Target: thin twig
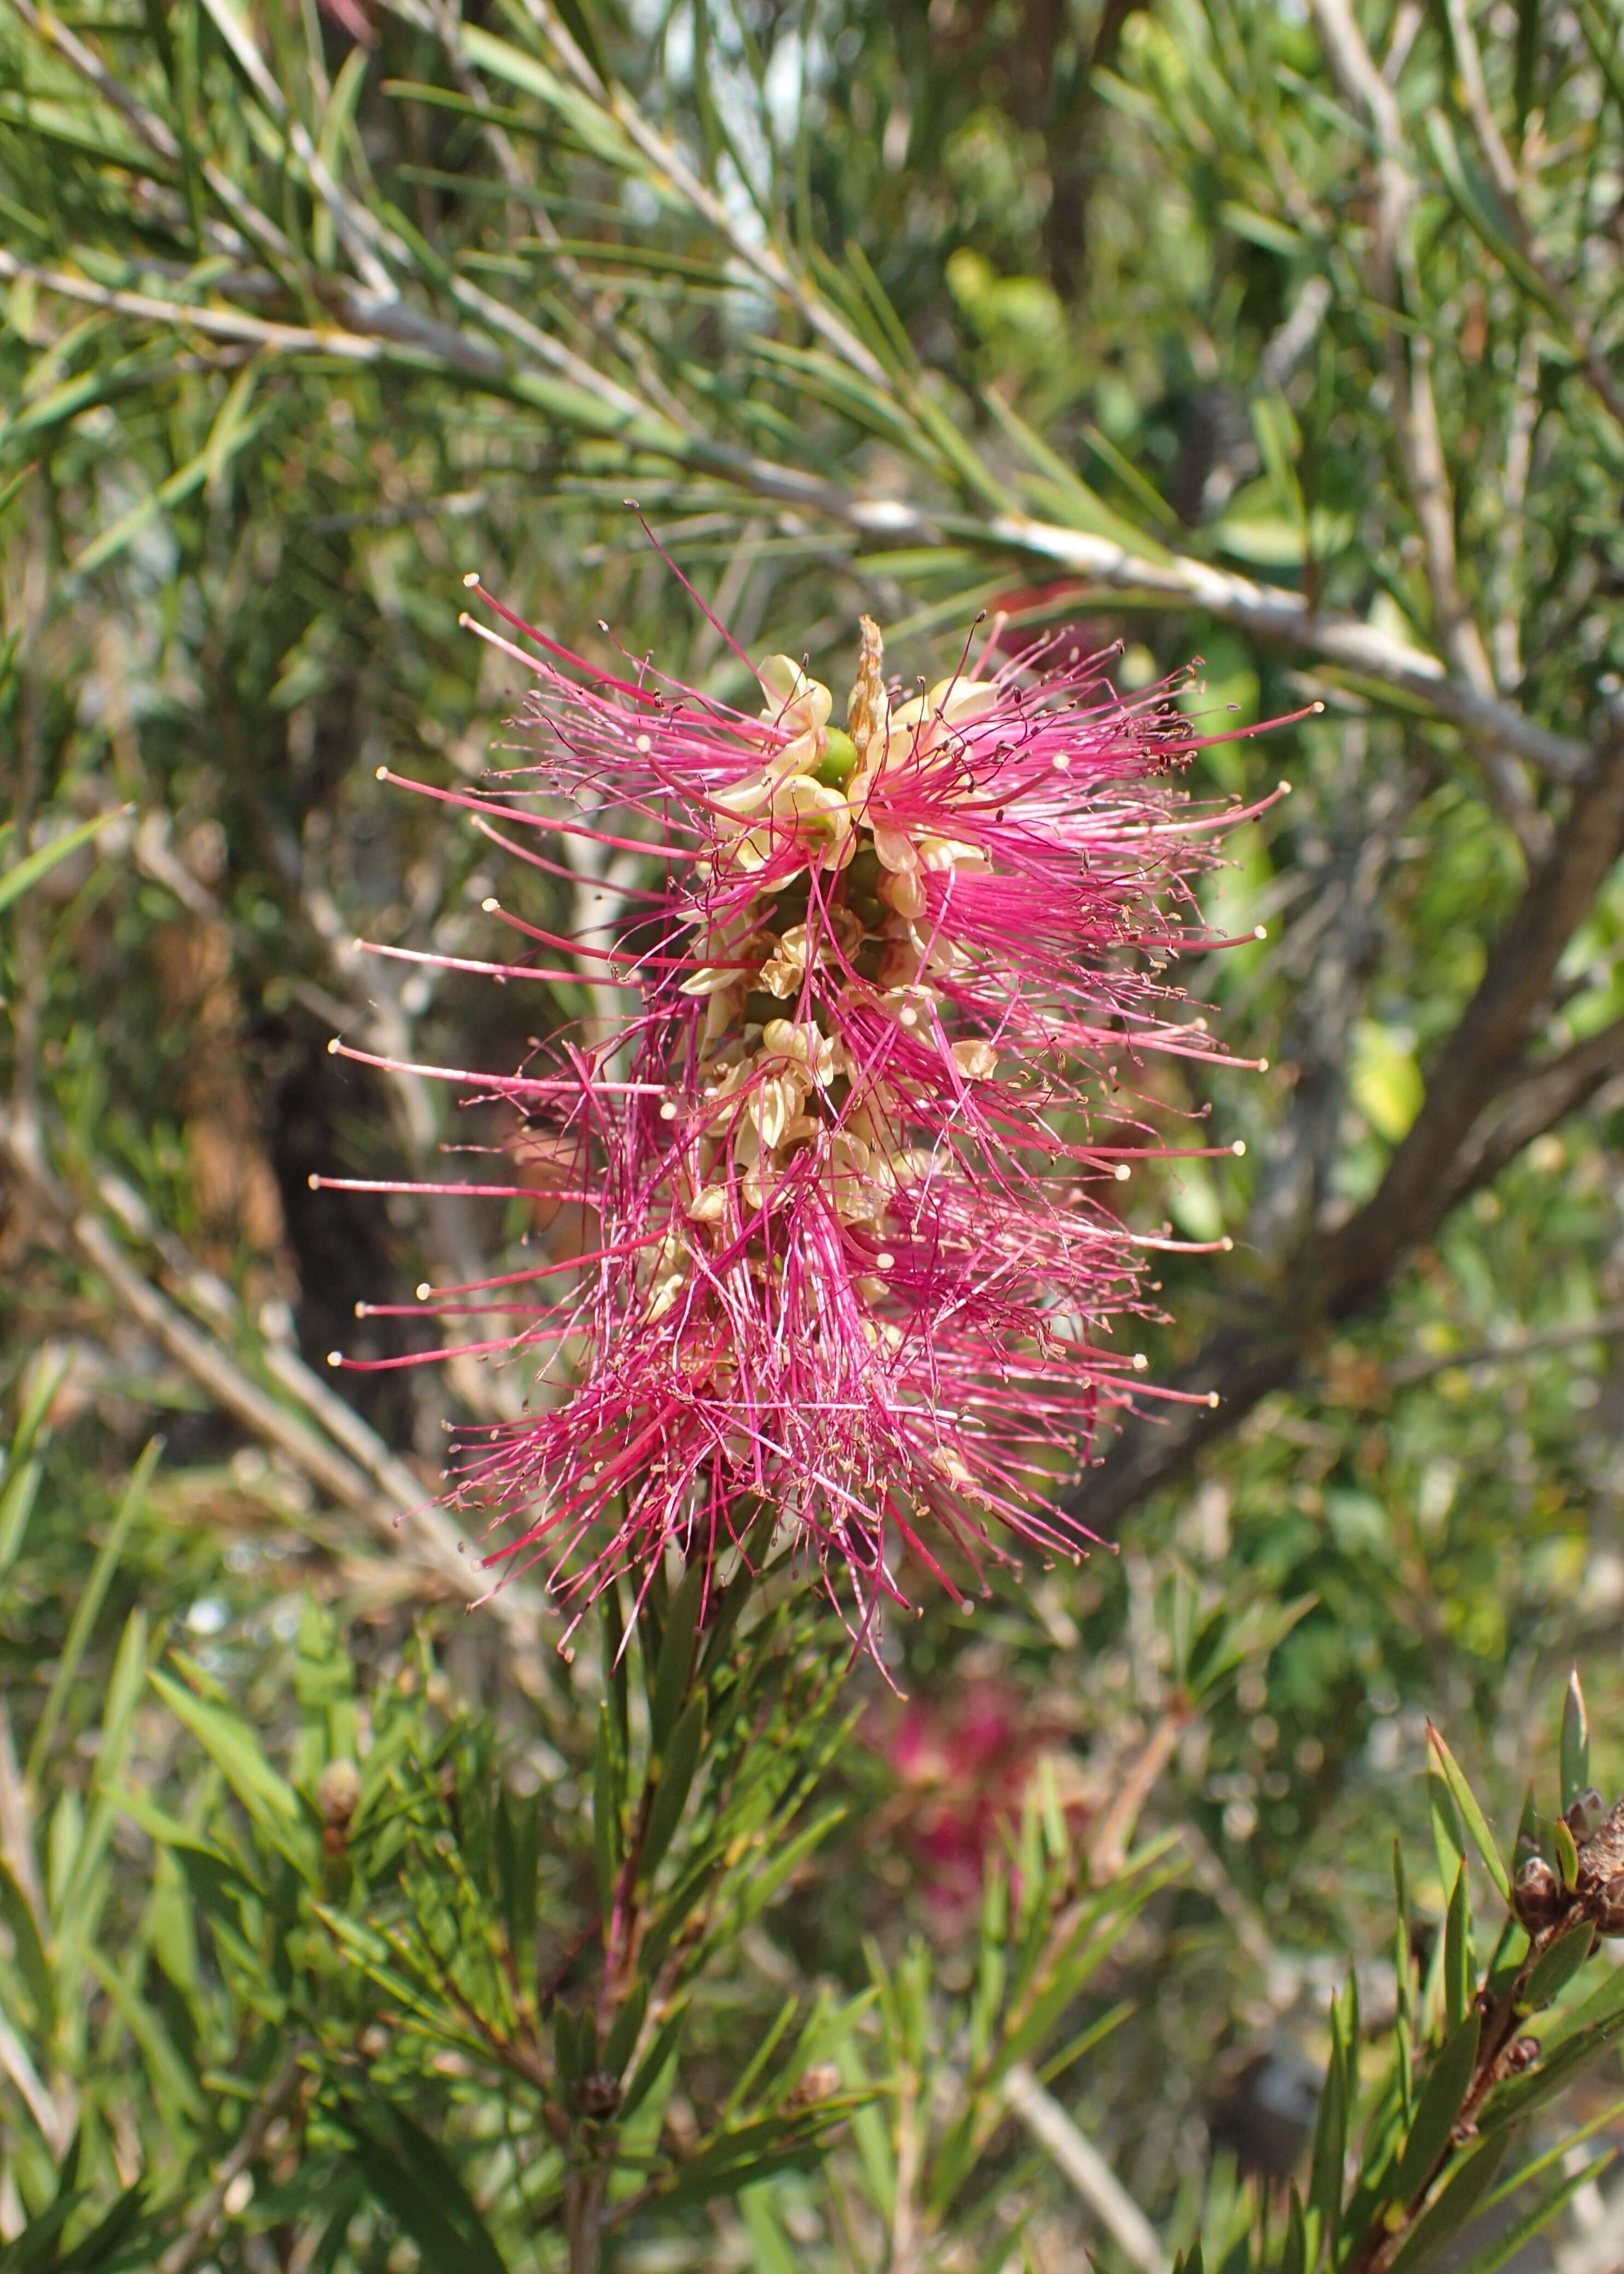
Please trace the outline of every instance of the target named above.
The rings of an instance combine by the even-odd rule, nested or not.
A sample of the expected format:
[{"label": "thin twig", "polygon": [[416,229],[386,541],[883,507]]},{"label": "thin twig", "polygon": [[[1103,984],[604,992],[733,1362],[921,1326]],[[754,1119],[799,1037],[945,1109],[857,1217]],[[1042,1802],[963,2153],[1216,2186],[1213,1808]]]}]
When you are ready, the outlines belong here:
[{"label": "thin twig", "polygon": [[[1421,542],[1440,645],[1455,677],[1484,700],[1495,697],[1495,681],[1488,651],[1462,586],[1456,556],[1454,498],[1431,377],[1432,342],[1424,328],[1386,327],[1386,352],[1400,452]],[[1376,222],[1368,265],[1369,290],[1377,303],[1400,314],[1418,299],[1412,227],[1421,186],[1409,162],[1404,126],[1396,94],[1367,48],[1348,0],[1312,0],[1313,13],[1332,72],[1347,99],[1363,108],[1376,140]],[[1490,734],[1480,746],[1479,759],[1494,800],[1530,859],[1539,857],[1549,843],[1549,825],[1537,810],[1524,768],[1502,737]]]},{"label": "thin twig", "polygon": [[1137,1819],[1150,1794],[1192,1717],[1192,1707],[1181,1701],[1164,1711],[1122,1779],[1107,1811],[1091,1834],[1088,1858],[1091,1880],[1098,1886],[1107,1884],[1121,1873]]},{"label": "thin twig", "polygon": [[1592,1341],[1612,1341],[1624,1337],[1624,1305],[1597,1312],[1588,1320],[1571,1322],[1498,1344],[1484,1344],[1474,1350],[1439,1356],[1418,1357],[1397,1362],[1385,1370],[1383,1380],[1386,1387],[1412,1388],[1449,1370],[1467,1370],[1516,1364],[1545,1352],[1568,1348]]},{"label": "thin twig", "polygon": [[1140,2274],[1164,2274],[1168,2263],[1149,2219],[1116,2178],[1106,2160],[1023,2061],[1009,2069],[1002,2086],[1005,2101],[1032,2136],[1046,2150],[1068,2181]]},{"label": "thin twig", "polygon": [[105,1283],[124,1311],[139,1323],[219,1406],[261,1441],[274,1447],[329,1499],[361,1516],[440,1590],[466,1603],[486,1601],[514,1651],[516,1669],[530,1683],[543,1608],[533,1590],[516,1581],[495,1589],[475,1559],[461,1552],[454,1526],[434,1498],[290,1348],[268,1343],[261,1354],[265,1369],[308,1418],[303,1419],[256,1382],[236,1360],[220,1337],[248,1331],[233,1296],[194,1266],[186,1288],[214,1312],[215,1335],[205,1333],[131,1261],[101,1212],[75,1203],[12,1116],[0,1114],[0,1158],[26,1193],[31,1216],[42,1233],[73,1253]]},{"label": "thin twig", "polygon": [[1612,360],[1598,341],[1593,327],[1575,306],[1545,260],[1525,210],[1519,171],[1500,133],[1488,98],[1477,43],[1465,0],[1446,0],[1446,11],[1464,109],[1520,254],[1538,280],[1544,296],[1571,332],[1586,379],[1615,422],[1624,428],[1624,393]]},{"label": "thin twig", "polygon": [[268,2088],[252,2109],[235,2143],[215,2169],[215,2181],[201,2199],[180,2235],[158,2261],[155,2274],[186,2274],[205,2255],[215,2236],[233,2182],[257,2160],[274,2126],[293,2105],[304,2079],[302,2047],[290,2051]]}]

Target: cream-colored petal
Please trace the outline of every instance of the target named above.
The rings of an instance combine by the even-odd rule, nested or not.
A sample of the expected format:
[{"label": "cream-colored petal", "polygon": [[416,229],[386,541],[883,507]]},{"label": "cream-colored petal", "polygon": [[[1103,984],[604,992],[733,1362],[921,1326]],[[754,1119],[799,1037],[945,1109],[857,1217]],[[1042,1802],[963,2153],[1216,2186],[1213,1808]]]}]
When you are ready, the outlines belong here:
[{"label": "cream-colored petal", "polygon": [[785,654],[774,654],[763,659],[757,667],[757,677],[767,699],[774,706],[774,715],[794,699],[802,688],[810,682],[798,661]]},{"label": "cream-colored petal", "polygon": [[955,727],[973,722],[995,708],[1000,697],[996,688],[985,682],[957,678],[941,681],[930,689],[925,702],[928,712],[946,727]]},{"label": "cream-colored petal", "polygon": [[913,840],[905,832],[876,824],[872,832],[874,850],[882,867],[894,873],[910,873],[918,867],[918,855]]},{"label": "cream-colored petal", "polygon": [[928,903],[921,873],[915,870],[905,873],[888,874],[880,879],[878,889],[879,897],[900,915],[911,919],[923,915]]}]

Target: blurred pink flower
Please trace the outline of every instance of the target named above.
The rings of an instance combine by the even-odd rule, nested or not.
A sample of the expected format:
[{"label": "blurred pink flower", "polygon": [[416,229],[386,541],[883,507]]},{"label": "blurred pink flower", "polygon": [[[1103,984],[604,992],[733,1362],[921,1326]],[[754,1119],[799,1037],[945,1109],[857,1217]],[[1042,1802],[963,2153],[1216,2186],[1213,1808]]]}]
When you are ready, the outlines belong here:
[{"label": "blurred pink flower", "polygon": [[944,1939],[957,1936],[979,1913],[988,1858],[1002,1850],[1045,1761],[1049,1765],[1056,1799],[1076,1834],[1081,1835],[1088,1815],[1077,1770],[1061,1728],[1035,1717],[1011,1686],[990,1677],[956,1678],[951,1688],[873,1716],[869,1739],[887,1760],[897,1781],[896,1795],[881,1819],[911,1855],[915,1886]]}]

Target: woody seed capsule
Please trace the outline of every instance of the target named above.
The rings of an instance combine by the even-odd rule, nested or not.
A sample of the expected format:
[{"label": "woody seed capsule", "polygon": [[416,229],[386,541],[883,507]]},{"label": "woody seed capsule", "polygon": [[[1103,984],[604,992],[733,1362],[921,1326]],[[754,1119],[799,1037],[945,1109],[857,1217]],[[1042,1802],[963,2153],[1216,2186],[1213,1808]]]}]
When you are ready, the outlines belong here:
[{"label": "woody seed capsule", "polygon": [[622,2097],[622,2089],[618,2079],[608,2070],[594,2070],[583,2079],[579,2088],[579,2100],[583,2113],[590,2119],[604,2119],[614,2115],[619,2108]]},{"label": "woody seed capsule", "polygon": [[1581,1794],[1566,1811],[1565,1818],[1577,1842],[1582,1845],[1591,1837],[1599,1826],[1605,1812],[1602,1796],[1593,1787]]},{"label": "woody seed capsule", "polygon": [[1598,1896],[1593,1898],[1594,1914],[1598,1932],[1605,1937],[1624,1937],[1624,1874],[1617,1874],[1604,1885]]},{"label": "woody seed capsule", "polygon": [[1552,1923],[1565,1907],[1564,1892],[1557,1874],[1542,1856],[1531,1856],[1518,1871],[1513,1890],[1513,1904],[1519,1922],[1531,1932],[1536,1932]]}]

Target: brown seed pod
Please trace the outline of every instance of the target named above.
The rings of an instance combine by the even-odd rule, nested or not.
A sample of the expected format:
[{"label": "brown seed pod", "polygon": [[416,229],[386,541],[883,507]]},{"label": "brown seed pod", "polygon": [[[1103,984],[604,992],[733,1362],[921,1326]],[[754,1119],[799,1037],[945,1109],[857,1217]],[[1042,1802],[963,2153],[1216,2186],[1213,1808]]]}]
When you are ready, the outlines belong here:
[{"label": "brown seed pod", "polygon": [[591,2120],[611,2118],[618,2110],[623,2097],[620,2080],[611,2072],[601,2069],[591,2072],[582,2080],[579,2089],[579,2104],[583,2113]]},{"label": "brown seed pod", "polygon": [[1531,2067],[1538,2059],[1540,2052],[1539,2040],[1525,2036],[1515,2040],[1506,2054],[1506,2067],[1509,2073],[1522,2073]]},{"label": "brown seed pod", "polygon": [[1513,1886],[1513,1905],[1520,1923],[1532,1934],[1551,1924],[1563,1911],[1567,1900],[1557,1874],[1542,1856],[1530,1856],[1519,1871]]},{"label": "brown seed pod", "polygon": [[1565,1813],[1565,1818],[1577,1842],[1582,1845],[1592,1836],[1600,1826],[1606,1811],[1598,1790],[1591,1788],[1580,1794]]},{"label": "brown seed pod", "polygon": [[1619,1873],[1608,1879],[1590,1901],[1598,1932],[1605,1937],[1624,1936],[1624,1873]]},{"label": "brown seed pod", "polygon": [[841,2079],[838,2067],[831,2063],[814,2066],[804,2072],[790,2092],[787,2104],[793,2108],[806,2107],[830,2097],[840,2090]]}]

